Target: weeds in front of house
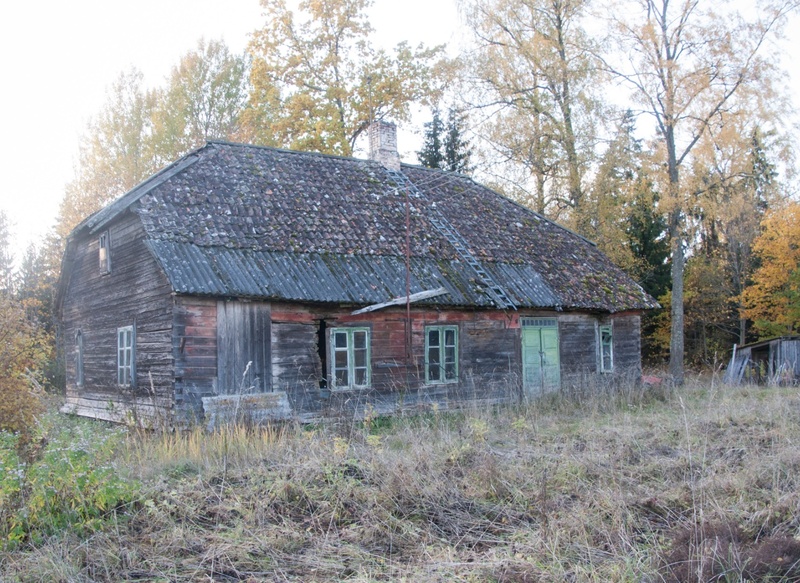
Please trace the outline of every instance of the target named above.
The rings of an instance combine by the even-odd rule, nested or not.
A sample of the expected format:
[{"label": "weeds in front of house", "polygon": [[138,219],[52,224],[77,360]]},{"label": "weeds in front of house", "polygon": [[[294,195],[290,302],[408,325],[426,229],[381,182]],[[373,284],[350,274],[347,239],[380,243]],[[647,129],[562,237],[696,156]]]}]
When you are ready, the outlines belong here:
[{"label": "weeds in front of house", "polygon": [[124,477],[117,461],[117,453],[125,437],[125,430],[85,420],[57,418],[52,414],[43,417],[23,446],[16,434],[0,433],[0,548],[18,549],[25,546],[35,546],[54,535],[72,534],[82,537],[115,523],[118,509],[123,509],[137,497],[138,484]]},{"label": "weeds in front of house", "polygon": [[[439,411],[388,419],[369,413],[350,420],[313,426],[290,425],[268,428],[231,426],[210,434],[198,429],[179,434],[132,432],[112,461],[129,469],[131,483],[140,483],[135,504],[124,506],[126,520],[97,523],[91,532],[31,539],[14,553],[0,554],[0,565],[10,578],[82,580],[475,581],[514,583],[533,581],[792,581],[800,578],[800,452],[800,397],[790,388],[730,388],[706,381],[683,389],[649,393],[630,388],[620,395],[576,393],[520,406]],[[11,479],[0,492],[13,498],[22,487]]]}]

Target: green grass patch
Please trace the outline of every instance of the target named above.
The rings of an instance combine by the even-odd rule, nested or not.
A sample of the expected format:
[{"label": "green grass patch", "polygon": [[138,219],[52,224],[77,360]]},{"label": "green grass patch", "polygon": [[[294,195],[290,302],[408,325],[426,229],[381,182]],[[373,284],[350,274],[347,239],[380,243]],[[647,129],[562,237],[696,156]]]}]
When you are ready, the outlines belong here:
[{"label": "green grass patch", "polygon": [[117,461],[117,452],[124,443],[126,432],[121,428],[81,419],[50,416],[41,421],[36,441],[20,452],[17,436],[0,432],[0,509],[0,534],[5,545],[12,549],[24,544],[38,545],[49,536],[68,533],[84,536],[117,521],[117,510],[123,509],[137,498],[139,487],[136,481],[127,479]]}]

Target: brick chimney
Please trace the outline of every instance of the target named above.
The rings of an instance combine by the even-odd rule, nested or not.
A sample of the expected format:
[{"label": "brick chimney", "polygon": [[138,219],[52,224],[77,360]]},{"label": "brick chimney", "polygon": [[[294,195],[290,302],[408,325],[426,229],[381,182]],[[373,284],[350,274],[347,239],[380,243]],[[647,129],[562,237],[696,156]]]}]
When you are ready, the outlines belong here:
[{"label": "brick chimney", "polygon": [[397,147],[397,133],[395,123],[379,120],[371,123],[368,128],[369,148],[369,158],[379,162],[387,168],[398,171],[400,170],[400,159]]}]

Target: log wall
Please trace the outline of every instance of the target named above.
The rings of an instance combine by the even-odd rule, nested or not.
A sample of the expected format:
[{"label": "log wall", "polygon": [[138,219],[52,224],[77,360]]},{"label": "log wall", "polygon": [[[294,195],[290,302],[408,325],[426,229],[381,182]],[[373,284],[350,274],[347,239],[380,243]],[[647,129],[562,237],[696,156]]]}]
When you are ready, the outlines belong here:
[{"label": "log wall", "polygon": [[[110,244],[111,270],[107,272],[99,266],[99,233],[75,241],[62,306],[62,331],[65,348],[67,381],[65,409],[80,414],[107,419],[139,418],[143,422],[167,422],[173,407],[172,297],[170,286],[143,241],[143,230],[137,216],[125,213],[107,227]],[[135,382],[129,387],[118,387],[117,382],[117,328],[135,325]],[[77,348],[75,340],[78,329],[82,333],[84,381],[82,387],[77,384]]]}]

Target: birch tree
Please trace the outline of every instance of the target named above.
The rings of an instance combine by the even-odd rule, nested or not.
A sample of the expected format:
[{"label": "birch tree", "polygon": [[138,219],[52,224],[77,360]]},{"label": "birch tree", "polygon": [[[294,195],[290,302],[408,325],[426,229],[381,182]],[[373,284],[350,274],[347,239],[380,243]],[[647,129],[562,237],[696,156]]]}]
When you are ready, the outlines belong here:
[{"label": "birch tree", "polygon": [[57,218],[56,233],[63,240],[79,222],[141,181],[157,169],[158,165],[152,154],[151,138],[152,132],[152,116],[156,101],[156,95],[144,87],[143,76],[137,69],[131,69],[118,77],[108,90],[106,102],[101,110],[89,123],[79,145],[78,162],[75,172],[75,177],[66,187]]},{"label": "birch tree", "polygon": [[471,64],[480,107],[492,115],[485,136],[490,143],[490,155],[499,155],[508,162],[525,170],[530,180],[522,179],[516,184],[535,210],[556,215],[559,208],[568,210],[574,218],[584,216],[582,207],[585,200],[584,174],[594,154],[594,125],[598,102],[594,95],[599,69],[594,62],[591,41],[583,26],[588,13],[588,3],[584,0],[474,0],[465,4],[468,23],[474,32],[477,49]]},{"label": "birch tree", "polygon": [[698,0],[634,0],[615,5],[615,13],[631,15],[623,19],[617,19],[615,32],[619,41],[618,53],[627,56],[623,61],[609,64],[611,70],[632,89],[637,100],[654,120],[665,165],[665,196],[671,245],[671,272],[672,292],[669,372],[676,383],[682,384],[684,376],[684,273],[688,241],[687,212],[692,205],[690,189],[684,184],[683,173],[698,142],[716,128],[724,127],[726,115],[747,105],[747,100],[738,100],[740,94],[756,88],[765,95],[769,94],[770,76],[775,70],[764,45],[769,37],[780,32],[788,12],[796,8],[798,0],[781,0],[758,8],[756,17],[746,18],[738,12],[718,4],[702,3]]},{"label": "birch tree", "polygon": [[245,116],[245,136],[248,141],[269,145],[348,156],[352,154],[357,138],[365,131],[371,120],[390,117],[398,121],[409,119],[411,103],[426,102],[436,91],[437,71],[444,71],[443,47],[412,47],[403,41],[390,52],[375,48],[370,41],[372,29],[366,16],[369,0],[302,0],[297,13],[291,11],[284,0],[262,0],[267,22],[264,27],[254,33],[249,49],[253,59],[251,77],[252,88],[248,110]]},{"label": "birch tree", "polygon": [[172,70],[166,88],[159,91],[152,118],[153,124],[152,150],[154,158],[159,166],[168,164],[188,152],[205,144],[208,139],[236,139],[240,133],[240,118],[245,108],[248,96],[248,70],[247,59],[242,55],[233,54],[224,42],[215,40],[207,41],[201,39],[195,49],[186,53]]}]

